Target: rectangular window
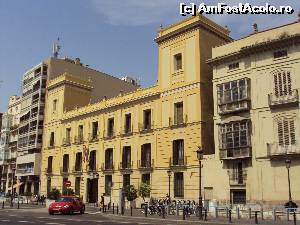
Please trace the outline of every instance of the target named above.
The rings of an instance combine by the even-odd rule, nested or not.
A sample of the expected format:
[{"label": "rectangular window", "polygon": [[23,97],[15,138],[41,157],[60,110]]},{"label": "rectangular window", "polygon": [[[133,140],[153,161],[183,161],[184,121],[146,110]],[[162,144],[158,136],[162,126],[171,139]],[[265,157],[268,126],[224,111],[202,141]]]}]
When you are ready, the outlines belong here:
[{"label": "rectangular window", "polygon": [[143,113],[144,118],[143,125],[143,129],[146,130],[152,129],[151,128],[151,109],[146,109],[148,110],[144,110]]},{"label": "rectangular window", "polygon": [[71,142],[71,128],[66,128],[66,143],[64,144],[70,144]]},{"label": "rectangular window", "polygon": [[185,165],[184,158],[184,140],[180,139],[178,140],[174,140],[173,143],[173,165]]},{"label": "rectangular window", "polygon": [[96,171],[96,151],[94,150],[90,152],[89,161],[89,170],[92,171]]},{"label": "rectangular window", "polygon": [[183,122],[183,102],[177,102],[179,103],[175,103],[174,106],[174,122],[175,126],[177,124],[183,124],[184,120]]},{"label": "rectangular window", "polygon": [[183,173],[181,172],[178,172],[174,173],[174,195],[175,199],[177,197],[183,198],[184,196],[184,180]]},{"label": "rectangular window", "polygon": [[151,144],[145,144],[141,146],[141,162],[140,166],[143,168],[150,168],[151,166]]},{"label": "rectangular window", "polygon": [[174,56],[174,63],[175,69],[174,67],[175,71],[183,69],[182,68],[182,55],[183,54],[179,53],[175,55]]},{"label": "rectangular window", "polygon": [[112,175],[105,175],[105,195],[110,196],[111,196],[112,184]]},{"label": "rectangular window", "polygon": [[105,169],[108,170],[112,170],[113,168],[113,150],[111,147],[109,150],[108,148],[105,152]]},{"label": "rectangular window", "polygon": [[274,59],[284,57],[288,56],[287,55],[287,50],[279,50],[281,51],[277,51],[273,53],[274,55]]},{"label": "rectangular window", "polygon": [[47,171],[48,173],[52,173],[52,166],[53,160],[53,156],[49,156],[48,159],[48,166]]},{"label": "rectangular window", "polygon": [[130,174],[124,174],[123,177],[123,187],[127,187],[126,186],[130,185]]},{"label": "rectangular window", "polygon": [[114,118],[110,118],[108,119],[108,123],[107,136],[109,137],[113,137],[114,135]]},{"label": "rectangular window", "polygon": [[81,171],[82,169],[82,152],[78,152],[77,154],[76,152],[76,158],[75,161],[76,159],[75,164],[75,171]]},{"label": "rectangular window", "polygon": [[81,177],[76,177],[75,180],[75,195],[80,195],[80,189]]},{"label": "rectangular window", "polygon": [[130,168],[131,168],[131,148],[130,146],[126,146],[124,147],[123,148],[122,163],[122,167],[123,169]]},{"label": "rectangular window", "polygon": [[68,172],[69,170],[69,154],[64,154],[63,157],[63,172]]},{"label": "rectangular window", "polygon": [[84,136],[83,131],[83,125],[79,125],[78,128],[78,142],[81,143],[83,142],[83,134]]},{"label": "rectangular window", "polygon": [[275,96],[278,97],[290,95],[292,95],[292,84],[291,75],[289,71],[282,71],[278,72],[273,75],[274,81],[274,88]]},{"label": "rectangular window", "polygon": [[125,134],[132,132],[131,131],[131,114],[129,113],[130,114],[126,114],[125,117]]},{"label": "rectangular window", "polygon": [[146,183],[146,184],[150,185],[150,173],[146,173],[148,174],[142,174],[142,183]]},{"label": "rectangular window", "polygon": [[231,190],[231,200],[232,204],[246,204],[246,190]]},{"label": "rectangular window", "polygon": [[56,111],[57,109],[57,99],[54,99],[53,102],[53,111]]},{"label": "rectangular window", "polygon": [[231,70],[238,69],[239,67],[239,62],[235,62],[237,63],[233,63],[228,65],[228,69]]},{"label": "rectangular window", "polygon": [[49,145],[50,147],[54,147],[55,143],[55,139],[54,132],[51,132],[50,137],[50,141]]},{"label": "rectangular window", "polygon": [[94,140],[98,138],[98,122],[96,121],[97,122],[93,122],[92,125],[92,139]]}]

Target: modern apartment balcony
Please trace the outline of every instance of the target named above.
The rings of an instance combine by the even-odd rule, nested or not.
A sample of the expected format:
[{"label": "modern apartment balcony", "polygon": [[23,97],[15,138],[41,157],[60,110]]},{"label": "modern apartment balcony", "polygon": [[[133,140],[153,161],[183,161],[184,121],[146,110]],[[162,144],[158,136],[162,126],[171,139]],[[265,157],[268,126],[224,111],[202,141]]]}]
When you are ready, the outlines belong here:
[{"label": "modern apartment balcony", "polygon": [[82,175],[83,174],[83,170],[82,165],[76,165],[78,166],[74,166],[72,170],[72,173],[76,175]]},{"label": "modern apartment balcony", "polygon": [[233,186],[245,186],[246,184],[247,175],[247,171],[245,170],[237,171],[233,170],[229,170],[231,171],[228,171],[229,177],[229,184]]},{"label": "modern apartment balcony", "polygon": [[60,174],[63,176],[68,176],[70,172],[68,167],[60,167]]},{"label": "modern apartment balcony", "polygon": [[272,108],[279,107],[294,106],[298,105],[299,100],[298,89],[293,89],[291,93],[288,93],[284,95],[280,96],[277,95],[277,96],[273,93],[268,95],[269,105]]},{"label": "modern apartment balcony", "polygon": [[133,161],[129,162],[125,161],[121,162],[120,161],[119,168],[120,172],[123,173],[131,173],[133,169]]},{"label": "modern apartment balcony", "polygon": [[171,128],[171,129],[175,128],[184,127],[187,125],[188,119],[187,115],[183,116],[185,117],[179,118],[181,117],[177,118],[173,118],[169,117],[169,125]]},{"label": "modern apartment balcony", "polygon": [[184,158],[172,158],[172,156],[169,160],[169,165],[170,169],[175,170],[179,170],[186,169],[187,167],[187,156],[182,157]]},{"label": "modern apartment balcony", "polygon": [[267,151],[268,157],[272,158],[281,157],[283,156],[284,157],[288,155],[293,156],[299,156],[300,158],[300,149],[299,142],[296,141],[294,144],[284,145],[286,144],[274,143],[268,143],[267,146]]},{"label": "modern apartment balcony", "polygon": [[103,173],[114,173],[115,168],[114,163],[102,163],[101,170]]},{"label": "modern apartment balcony", "polygon": [[246,146],[242,147],[236,148],[220,149],[220,159],[223,160],[239,159],[246,158],[251,158],[251,147],[249,146]]},{"label": "modern apartment balcony", "polygon": [[149,172],[153,170],[154,166],[154,159],[151,160],[153,161],[149,160],[138,160],[138,169],[141,171],[149,171]]},{"label": "modern apartment balcony", "polygon": [[89,142],[95,142],[99,141],[99,135],[97,134],[89,134]]},{"label": "modern apartment balcony", "polygon": [[[16,172],[16,176],[23,176],[36,175],[40,175],[41,156],[41,153],[34,153],[32,154],[27,154],[20,156],[17,157],[16,162],[17,168]],[[25,165],[27,164],[31,164],[35,165],[32,167],[28,167],[32,169],[30,169],[26,170],[27,167]],[[23,169],[24,171],[22,171]],[[24,169],[25,167],[25,170]]]},{"label": "modern apartment balcony", "polygon": [[69,138],[63,138],[63,141],[62,146],[67,147],[65,146],[70,146],[71,144],[71,139]]}]

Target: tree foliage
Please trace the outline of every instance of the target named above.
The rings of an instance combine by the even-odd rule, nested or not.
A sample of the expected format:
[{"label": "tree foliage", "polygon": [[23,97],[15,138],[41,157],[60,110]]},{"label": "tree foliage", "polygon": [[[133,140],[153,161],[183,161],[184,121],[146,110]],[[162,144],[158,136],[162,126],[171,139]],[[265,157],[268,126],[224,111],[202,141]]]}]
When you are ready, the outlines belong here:
[{"label": "tree foliage", "polygon": [[151,187],[150,185],[146,183],[142,183],[140,186],[139,190],[139,194],[143,199],[145,202],[145,197],[149,197],[151,192]]},{"label": "tree foliage", "polygon": [[59,190],[55,188],[53,188],[48,194],[47,198],[51,200],[57,200],[60,196],[61,195]]},{"label": "tree foliage", "polygon": [[137,195],[138,191],[133,185],[129,185],[125,187],[124,192],[125,190],[125,195],[128,201],[133,201],[138,197]]}]

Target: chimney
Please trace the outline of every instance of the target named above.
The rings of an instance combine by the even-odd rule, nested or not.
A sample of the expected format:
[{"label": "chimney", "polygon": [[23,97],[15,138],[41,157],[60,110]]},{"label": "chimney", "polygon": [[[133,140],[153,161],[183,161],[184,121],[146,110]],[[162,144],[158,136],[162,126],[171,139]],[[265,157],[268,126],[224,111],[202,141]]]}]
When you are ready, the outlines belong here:
[{"label": "chimney", "polygon": [[258,26],[255,22],[253,25],[253,33],[257,33],[258,31]]},{"label": "chimney", "polygon": [[80,65],[80,58],[75,58],[75,63],[76,65]]}]

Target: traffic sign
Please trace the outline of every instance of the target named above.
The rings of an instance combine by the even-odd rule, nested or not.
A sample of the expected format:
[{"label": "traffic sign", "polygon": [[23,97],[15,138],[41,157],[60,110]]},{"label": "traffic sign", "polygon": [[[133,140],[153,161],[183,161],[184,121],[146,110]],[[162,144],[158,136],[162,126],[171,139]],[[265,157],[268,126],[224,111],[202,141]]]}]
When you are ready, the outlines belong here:
[{"label": "traffic sign", "polygon": [[71,180],[70,182],[69,180],[65,182],[65,186],[68,187],[72,186],[71,185]]}]

